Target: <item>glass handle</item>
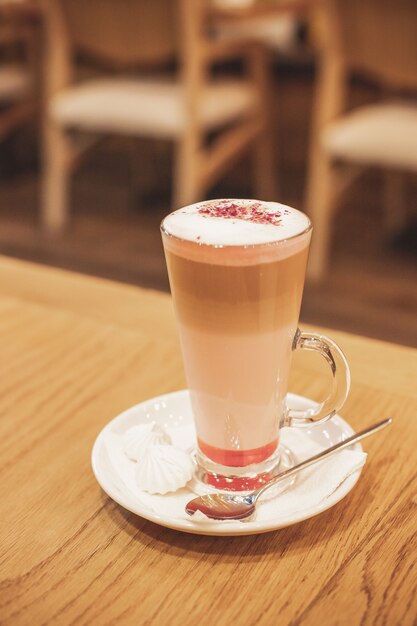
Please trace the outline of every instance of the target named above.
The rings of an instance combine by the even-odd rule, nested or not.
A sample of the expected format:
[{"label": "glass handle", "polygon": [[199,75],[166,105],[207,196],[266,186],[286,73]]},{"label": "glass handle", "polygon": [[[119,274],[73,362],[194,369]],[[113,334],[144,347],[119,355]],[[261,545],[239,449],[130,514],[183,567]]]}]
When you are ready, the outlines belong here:
[{"label": "glass handle", "polygon": [[346,359],[342,351],[333,341],[326,337],[319,334],[301,331],[297,329],[292,346],[293,350],[307,350],[316,351],[323,356],[329,365],[332,373],[332,387],[329,395],[324,402],[315,407],[304,410],[299,410],[287,409],[284,419],[284,426],[308,426],[317,423],[323,422],[335,415],[340,410],[346,399],[350,385],[350,370]]}]

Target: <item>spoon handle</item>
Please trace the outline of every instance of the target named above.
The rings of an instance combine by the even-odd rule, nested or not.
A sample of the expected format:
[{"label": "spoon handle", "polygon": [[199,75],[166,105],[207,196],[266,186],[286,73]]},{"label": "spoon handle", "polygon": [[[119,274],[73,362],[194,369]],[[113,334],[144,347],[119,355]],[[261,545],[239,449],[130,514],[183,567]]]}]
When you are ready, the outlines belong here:
[{"label": "spoon handle", "polygon": [[388,425],[392,423],[392,418],[387,418],[355,434],[333,446],[328,448],[281,473],[255,492],[257,496],[270,487],[281,480],[287,478],[312,465],[322,459],[326,458],[340,450],[350,446],[368,436],[375,433]]}]

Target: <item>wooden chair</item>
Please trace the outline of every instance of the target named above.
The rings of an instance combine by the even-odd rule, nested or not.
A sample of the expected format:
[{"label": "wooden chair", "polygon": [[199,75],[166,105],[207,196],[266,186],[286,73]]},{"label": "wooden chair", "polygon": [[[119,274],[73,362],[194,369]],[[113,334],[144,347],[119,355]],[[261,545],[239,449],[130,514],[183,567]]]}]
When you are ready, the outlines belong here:
[{"label": "wooden chair", "polygon": [[[401,173],[405,171],[417,172],[417,102],[408,96],[417,90],[417,6],[413,0],[323,0],[321,48],[320,52],[306,204],[306,209],[312,218],[314,229],[308,274],[315,280],[322,278],[327,268],[332,224],[336,207],[342,193],[367,166],[376,166],[386,170],[385,219],[386,227],[393,232],[404,225],[405,212],[401,197]],[[385,97],[376,103],[347,111],[348,80],[354,71],[373,79],[383,88]]]},{"label": "wooden chair", "polygon": [[[0,141],[4,139],[33,116],[37,108],[39,95],[36,88],[36,82],[39,72],[39,35],[34,6],[24,3],[16,3],[11,0],[6,1],[2,0],[0,4],[0,46],[2,57],[0,64]],[[19,62],[11,54],[11,60],[7,60],[11,52],[20,46],[24,52]]]},{"label": "wooden chair", "polygon": [[[210,187],[242,152],[251,146],[253,151],[256,194],[266,199],[274,198],[275,179],[267,112],[267,76],[262,48],[242,42],[213,42],[207,34],[210,15],[206,0],[63,0],[43,0],[48,37],[45,64],[47,103],[44,128],[44,158],[42,220],[44,228],[55,233],[64,229],[69,217],[69,187],[71,171],[90,140],[99,135],[118,134],[172,139],[176,143],[173,208],[202,199]],[[248,72],[244,79],[216,81],[210,78],[210,67],[224,59],[246,55]],[[74,82],[74,52],[80,52],[105,66],[111,72],[108,76]],[[179,71],[173,77],[162,71],[174,60],[178,60]],[[86,141],[79,141],[82,133]]]}]

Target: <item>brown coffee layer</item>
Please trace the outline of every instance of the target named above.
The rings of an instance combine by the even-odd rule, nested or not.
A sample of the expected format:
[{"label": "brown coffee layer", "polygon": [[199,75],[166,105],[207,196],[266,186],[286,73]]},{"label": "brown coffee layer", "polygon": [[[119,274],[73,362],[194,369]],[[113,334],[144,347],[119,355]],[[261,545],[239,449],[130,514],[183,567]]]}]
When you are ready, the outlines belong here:
[{"label": "brown coffee layer", "polygon": [[266,263],[239,266],[231,265],[221,265],[197,262],[166,251],[170,281],[178,318],[181,323],[210,332],[239,334],[244,333],[270,332],[280,327],[293,325],[299,314],[308,252],[308,245],[292,256]]}]

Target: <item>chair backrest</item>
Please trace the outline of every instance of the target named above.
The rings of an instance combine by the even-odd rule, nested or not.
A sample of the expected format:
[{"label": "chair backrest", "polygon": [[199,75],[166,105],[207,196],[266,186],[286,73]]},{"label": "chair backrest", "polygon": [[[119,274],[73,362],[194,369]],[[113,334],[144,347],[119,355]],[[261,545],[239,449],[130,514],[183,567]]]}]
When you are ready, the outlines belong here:
[{"label": "chair backrest", "polygon": [[344,60],[351,69],[364,72],[389,85],[417,89],[417,0],[331,0],[332,8],[341,41],[341,52]]},{"label": "chair backrest", "polygon": [[171,61],[175,56],[177,49],[177,13],[175,0],[54,0],[61,3],[61,5],[71,47],[89,57],[115,66],[156,65]]}]

